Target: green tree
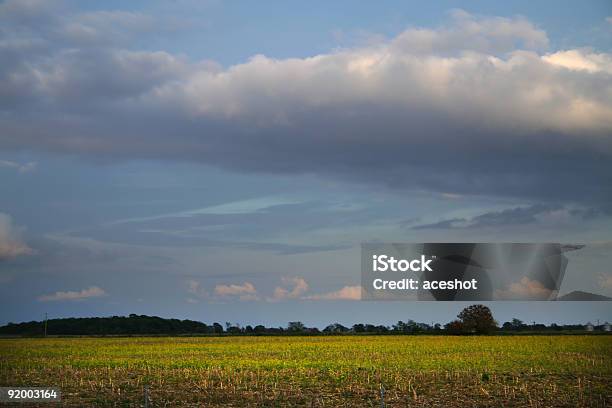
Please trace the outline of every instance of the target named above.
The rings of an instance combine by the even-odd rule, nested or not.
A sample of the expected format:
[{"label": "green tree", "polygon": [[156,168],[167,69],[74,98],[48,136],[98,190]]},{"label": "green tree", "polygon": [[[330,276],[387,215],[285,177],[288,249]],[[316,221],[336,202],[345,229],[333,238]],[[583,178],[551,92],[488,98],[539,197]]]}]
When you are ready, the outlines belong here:
[{"label": "green tree", "polygon": [[463,323],[458,320],[454,320],[444,325],[444,328],[448,333],[453,334],[462,334],[464,331]]},{"label": "green tree", "polygon": [[497,323],[493,317],[490,309],[484,305],[479,304],[475,305],[472,305],[462,310],[457,316],[461,321],[464,332],[470,333],[483,334],[491,333],[497,329]]},{"label": "green tree", "polygon": [[514,330],[521,330],[524,326],[524,322],[516,318],[513,318],[511,322],[511,324]]},{"label": "green tree", "polygon": [[289,322],[288,325],[287,329],[289,332],[300,333],[304,331],[305,329],[305,327],[303,323],[299,321],[292,321],[294,322]]}]

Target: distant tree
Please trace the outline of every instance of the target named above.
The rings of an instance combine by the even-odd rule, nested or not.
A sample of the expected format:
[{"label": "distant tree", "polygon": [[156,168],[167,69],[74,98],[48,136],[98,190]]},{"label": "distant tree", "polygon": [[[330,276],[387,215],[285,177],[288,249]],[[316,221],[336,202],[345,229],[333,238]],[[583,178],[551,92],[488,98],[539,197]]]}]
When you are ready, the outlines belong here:
[{"label": "distant tree", "polygon": [[413,330],[413,333],[420,333],[429,331],[433,328],[431,326],[425,323],[415,323]]},{"label": "distant tree", "polygon": [[366,328],[364,324],[354,324],[352,327],[352,331],[356,333],[362,333],[366,331]]},{"label": "distant tree", "polygon": [[396,324],[392,326],[392,329],[394,332],[398,332],[402,333],[406,331],[407,331],[407,324],[400,320]]},{"label": "distant tree", "polygon": [[[115,316],[109,317],[75,318],[54,319],[48,320],[48,334],[53,335],[102,335],[165,334],[185,334],[208,333],[210,328],[205,323],[189,320],[165,319],[158,317],[132,314],[126,317]],[[41,335],[43,325],[39,322],[28,322],[30,323],[10,324],[0,328],[0,334]]]},{"label": "distant tree", "polygon": [[220,324],[216,322],[214,323],[213,324],[213,332],[216,334],[220,334],[224,332],[223,326]]},{"label": "distant tree", "polygon": [[453,334],[460,334],[464,332],[464,330],[463,323],[459,320],[454,320],[444,325],[444,328],[448,333]]},{"label": "distant tree", "polygon": [[410,319],[407,322],[399,321],[394,325],[392,327],[392,331],[400,333],[418,333],[429,329],[428,325],[422,323],[418,323]]},{"label": "distant tree", "polygon": [[365,331],[369,333],[375,333],[377,330],[375,325],[369,324],[365,324]]},{"label": "distant tree", "polygon": [[350,330],[346,327],[338,323],[334,323],[334,324],[329,325],[322,331],[325,333],[333,334],[334,333],[344,333]]},{"label": "distant tree", "polygon": [[287,331],[293,333],[301,333],[305,331],[305,327],[303,323],[299,321],[292,321],[294,322],[289,322],[287,327]]},{"label": "distant tree", "polygon": [[513,329],[518,331],[523,329],[524,325],[524,322],[519,319],[515,318],[513,318],[511,322]]},{"label": "distant tree", "polygon": [[478,304],[476,305],[472,305],[462,310],[458,315],[463,327],[463,331],[468,333],[485,334],[490,333],[497,329],[497,323],[494,319],[490,310],[487,306]]}]

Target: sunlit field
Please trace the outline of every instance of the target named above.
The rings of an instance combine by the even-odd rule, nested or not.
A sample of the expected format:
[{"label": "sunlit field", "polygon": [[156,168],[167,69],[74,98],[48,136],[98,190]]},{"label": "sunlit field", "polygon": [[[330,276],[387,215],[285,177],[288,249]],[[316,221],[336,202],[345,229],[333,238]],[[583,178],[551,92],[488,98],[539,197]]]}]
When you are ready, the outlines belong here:
[{"label": "sunlit field", "polygon": [[175,406],[381,406],[381,399],[388,406],[521,406],[540,407],[563,406],[610,406],[612,402],[612,336],[521,336],[463,337],[441,336],[337,336],[289,337],[177,337],[0,339],[0,386],[58,386],[62,389],[63,404],[67,406],[144,406],[144,386],[149,390],[151,407]]}]

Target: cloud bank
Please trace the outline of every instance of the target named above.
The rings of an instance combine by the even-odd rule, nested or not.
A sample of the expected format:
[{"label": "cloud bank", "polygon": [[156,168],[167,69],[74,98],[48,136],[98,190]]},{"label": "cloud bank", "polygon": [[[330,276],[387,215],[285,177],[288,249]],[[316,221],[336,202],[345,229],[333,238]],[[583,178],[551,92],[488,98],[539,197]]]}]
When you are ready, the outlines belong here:
[{"label": "cloud bank", "polygon": [[509,196],[538,200],[586,203],[606,208],[612,200],[612,55],[587,49],[549,51],[546,33],[525,18],[480,17],[457,10],[446,25],[433,29],[412,28],[378,44],[339,50],[311,57],[279,59],[257,55],[243,63],[227,67],[166,52],[133,49],[127,46],[152,26],[146,16],[104,12],[81,14],[59,11],[44,3],[7,1],[0,8],[0,150],[25,149],[121,159],[152,158],[199,161],[235,170],[277,173],[310,173],[395,187],[458,194]]},{"label": "cloud bank", "polygon": [[304,278],[298,277],[281,277],[281,286],[276,286],[270,296],[260,296],[256,286],[249,282],[245,282],[241,284],[218,284],[214,286],[213,296],[209,296],[198,281],[194,280],[186,280],[187,291],[190,295],[185,300],[189,303],[199,303],[199,299],[206,299],[211,302],[229,300],[278,302],[290,300],[307,300],[311,301],[344,300],[361,300],[361,286],[345,286],[337,290],[330,292],[309,294],[310,286]]}]

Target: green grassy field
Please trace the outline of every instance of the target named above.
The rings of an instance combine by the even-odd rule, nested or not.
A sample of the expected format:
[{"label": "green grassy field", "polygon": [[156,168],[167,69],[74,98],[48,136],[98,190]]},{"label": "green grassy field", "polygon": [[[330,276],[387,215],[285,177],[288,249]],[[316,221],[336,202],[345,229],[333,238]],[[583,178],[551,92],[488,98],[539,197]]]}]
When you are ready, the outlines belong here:
[{"label": "green grassy field", "polygon": [[490,337],[402,336],[323,336],[319,337],[183,337],[0,339],[0,386],[60,386],[64,404],[70,406],[140,406],[143,402],[143,386],[149,385],[152,406],[381,406],[381,384],[387,406],[523,406],[540,407],[563,406],[612,406],[612,336],[522,336]]}]

